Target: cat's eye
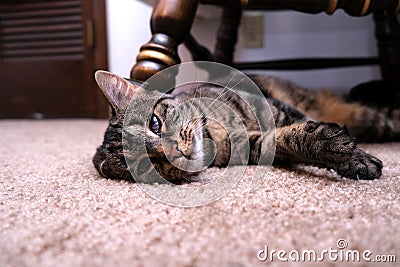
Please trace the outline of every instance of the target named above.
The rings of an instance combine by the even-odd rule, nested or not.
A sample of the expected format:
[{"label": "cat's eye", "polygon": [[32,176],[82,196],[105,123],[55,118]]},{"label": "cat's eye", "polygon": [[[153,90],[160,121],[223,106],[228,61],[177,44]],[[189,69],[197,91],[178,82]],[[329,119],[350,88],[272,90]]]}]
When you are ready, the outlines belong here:
[{"label": "cat's eye", "polygon": [[158,135],[160,135],[161,131],[161,125],[162,125],[160,120],[157,116],[153,114],[151,117],[149,125],[150,130],[154,133]]}]

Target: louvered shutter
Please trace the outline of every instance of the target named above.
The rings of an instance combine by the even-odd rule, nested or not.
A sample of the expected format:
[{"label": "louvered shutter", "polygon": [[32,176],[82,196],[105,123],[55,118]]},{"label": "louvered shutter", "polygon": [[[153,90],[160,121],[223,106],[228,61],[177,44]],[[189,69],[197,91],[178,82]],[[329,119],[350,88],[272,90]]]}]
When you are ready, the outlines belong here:
[{"label": "louvered shutter", "polygon": [[0,6],[0,10],[1,14],[0,19],[1,57],[4,62],[33,61],[81,60],[84,56],[83,42],[82,11],[81,1],[70,0],[68,1],[60,1],[42,2],[22,4],[9,4]]}]

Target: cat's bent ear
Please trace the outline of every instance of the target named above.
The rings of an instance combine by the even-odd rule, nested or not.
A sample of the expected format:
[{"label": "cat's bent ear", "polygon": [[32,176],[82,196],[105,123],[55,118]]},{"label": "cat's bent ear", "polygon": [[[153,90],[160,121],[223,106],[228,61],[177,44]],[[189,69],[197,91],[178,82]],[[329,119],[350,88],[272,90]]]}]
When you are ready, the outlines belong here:
[{"label": "cat's bent ear", "polygon": [[139,87],[139,86],[132,84],[123,78],[117,75],[103,70],[100,70],[95,72],[95,79],[100,88],[107,99],[117,113],[124,112],[129,104],[133,96]]}]

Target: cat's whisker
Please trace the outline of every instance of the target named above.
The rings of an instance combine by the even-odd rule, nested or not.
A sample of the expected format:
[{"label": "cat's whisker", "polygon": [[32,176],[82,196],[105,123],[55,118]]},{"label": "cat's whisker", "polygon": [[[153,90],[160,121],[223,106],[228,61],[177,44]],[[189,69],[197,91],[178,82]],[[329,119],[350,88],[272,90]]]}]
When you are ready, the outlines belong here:
[{"label": "cat's whisker", "polygon": [[[211,115],[217,111],[222,107],[226,106],[226,104],[222,104],[219,106],[214,110],[210,113],[207,114],[208,116]],[[231,97],[227,99],[227,103],[228,102],[233,98]],[[234,116],[233,114],[232,116]]]},{"label": "cat's whisker", "polygon": [[[229,90],[230,89],[226,90],[228,88],[224,88],[224,90],[223,88],[220,94],[219,92],[219,95],[215,98],[213,102],[206,107],[202,113],[201,115],[200,113],[201,118],[203,116],[208,117],[204,115],[207,113],[206,112],[211,108],[214,103],[218,101],[223,102],[221,101],[220,100],[221,97],[231,91]],[[211,114],[214,112],[209,113]]]},{"label": "cat's whisker", "polygon": [[[230,79],[228,82],[224,87],[219,94],[214,100],[205,110],[201,115],[202,116],[204,116],[206,111],[208,110],[208,108],[212,106],[217,100],[219,101],[223,95],[227,94],[229,92],[234,88],[243,82],[245,78],[243,78],[232,87],[228,87],[231,81],[235,78],[236,74],[236,72]],[[229,98],[228,98],[226,102],[228,102],[233,98],[231,97]],[[214,113],[217,109],[222,106],[222,105],[220,106],[212,112],[210,114]]]},{"label": "cat's whisker", "polygon": [[[194,104],[196,99],[197,91],[199,91],[200,92],[199,99],[201,99],[201,90],[199,90],[199,83],[197,83],[197,88],[195,90],[193,98],[191,100],[192,105],[190,110],[192,110],[193,106],[195,106],[195,104]],[[197,114],[200,108],[200,105],[196,105],[196,108],[193,113],[194,115]]]},{"label": "cat's whisker", "polygon": [[[244,81],[245,78],[242,79],[232,87],[230,88],[225,87],[223,90],[227,89],[229,90],[226,90],[224,94],[225,94],[230,91],[230,90],[234,88]],[[215,110],[208,114],[209,115],[213,114],[215,112],[224,105],[220,105],[220,106],[215,109]],[[232,96],[229,98],[228,98],[226,102],[228,102],[234,97]],[[221,95],[222,97],[222,94],[218,94],[220,95],[216,98],[218,99]],[[216,101],[213,101],[210,106],[215,102]],[[232,80],[234,76],[233,76],[230,81]],[[230,83],[229,81],[228,84]],[[204,116],[204,111],[203,114]],[[232,116],[234,116],[233,114]]]},{"label": "cat's whisker", "polygon": [[232,87],[229,88],[232,89],[239,85],[240,84],[246,79],[244,78],[241,79],[241,80]]},{"label": "cat's whisker", "polygon": [[196,133],[197,132],[201,130],[203,129],[201,128],[205,126],[204,123],[201,122],[201,123],[196,126],[198,127],[194,127],[193,129]]},{"label": "cat's whisker", "polygon": [[[200,72],[197,72],[197,77],[196,88],[194,90],[194,95],[192,99],[191,100],[191,104],[189,110],[193,110],[193,108],[195,105],[194,103],[196,98],[197,92],[198,91],[200,87],[199,76]],[[199,105],[197,105],[195,110],[194,113],[195,114],[197,113],[199,109]],[[200,97],[199,97],[201,100],[201,90],[200,93]],[[192,90],[195,87],[191,87]]]},{"label": "cat's whisker", "polygon": [[193,125],[193,131],[195,132],[199,132],[203,129],[201,128],[204,127],[204,124],[201,122],[199,123],[197,123]]},{"label": "cat's whisker", "polygon": [[[235,78],[236,74],[236,71],[235,74],[232,76],[228,82],[221,91],[211,104],[206,108],[205,109],[201,115],[202,116],[204,116],[205,113],[208,108],[212,106],[215,102],[220,100],[221,97],[230,91],[228,87],[231,81]],[[240,80],[239,84],[241,82]],[[234,85],[237,86],[237,85],[238,84]],[[227,89],[229,90],[226,90]]]},{"label": "cat's whisker", "polygon": [[[195,90],[194,91],[194,96],[191,100],[191,105],[189,110],[192,110],[194,106],[194,102],[196,98],[197,91],[199,88],[199,83],[197,83],[197,86]],[[197,105],[196,109],[196,113],[199,107]]]},{"label": "cat's whisker", "polygon": [[236,74],[236,71],[233,76],[232,74],[232,76],[226,85],[224,85],[224,88],[228,88],[229,85],[231,81],[235,78]]}]

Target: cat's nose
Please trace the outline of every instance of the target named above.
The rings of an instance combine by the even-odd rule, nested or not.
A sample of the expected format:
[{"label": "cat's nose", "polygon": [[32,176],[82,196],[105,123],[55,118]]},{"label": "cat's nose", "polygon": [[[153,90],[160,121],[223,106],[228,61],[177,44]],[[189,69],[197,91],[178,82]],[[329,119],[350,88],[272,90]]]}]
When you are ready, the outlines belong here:
[{"label": "cat's nose", "polygon": [[171,149],[169,156],[170,161],[171,160],[176,160],[174,159],[179,158],[183,156],[181,152],[178,148],[176,144],[175,143]]}]

